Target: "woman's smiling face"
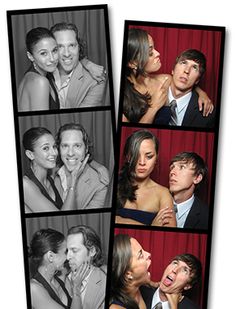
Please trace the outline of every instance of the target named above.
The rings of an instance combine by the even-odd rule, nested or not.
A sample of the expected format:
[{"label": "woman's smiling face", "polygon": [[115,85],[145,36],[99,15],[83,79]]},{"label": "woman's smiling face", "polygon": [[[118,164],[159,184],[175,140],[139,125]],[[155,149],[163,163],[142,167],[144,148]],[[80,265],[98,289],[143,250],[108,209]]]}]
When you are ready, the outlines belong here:
[{"label": "woman's smiling face", "polygon": [[33,48],[32,54],[29,53],[29,57],[31,61],[34,61],[37,67],[44,72],[54,72],[57,66],[58,62],[58,48],[55,39],[51,38],[52,37],[48,37],[42,39],[35,44]]}]

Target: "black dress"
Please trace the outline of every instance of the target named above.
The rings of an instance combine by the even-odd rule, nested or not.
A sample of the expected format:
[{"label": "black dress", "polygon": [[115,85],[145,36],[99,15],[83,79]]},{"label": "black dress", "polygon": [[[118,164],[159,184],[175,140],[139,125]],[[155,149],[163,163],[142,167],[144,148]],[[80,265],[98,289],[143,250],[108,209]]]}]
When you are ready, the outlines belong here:
[{"label": "black dress", "polygon": [[44,286],[43,287],[47,290],[47,291],[51,298],[56,302],[62,306],[66,309],[70,309],[71,303],[72,303],[72,299],[69,294],[66,288],[65,287],[64,282],[55,275],[54,277],[61,287],[65,294],[67,298],[67,305],[63,304],[59,297],[58,296],[47,281],[46,280],[39,272],[35,272],[37,273],[32,277]]},{"label": "black dress", "polygon": [[[51,94],[49,94],[49,110],[61,109],[60,108],[60,104],[56,88],[53,80],[55,79],[51,73],[47,73],[46,77],[48,80],[52,90],[53,91],[55,96],[55,101]],[[33,65],[32,64],[25,74],[29,72],[33,72],[39,74],[40,76],[40,73],[35,69]]]},{"label": "black dress", "polygon": [[26,172],[25,174],[39,189],[42,194],[51,202],[60,210],[62,208],[63,202],[59,193],[56,187],[52,178],[48,175],[47,178],[50,183],[55,195],[55,201],[52,199],[44,187],[37,178],[33,172],[31,168],[29,168]]}]

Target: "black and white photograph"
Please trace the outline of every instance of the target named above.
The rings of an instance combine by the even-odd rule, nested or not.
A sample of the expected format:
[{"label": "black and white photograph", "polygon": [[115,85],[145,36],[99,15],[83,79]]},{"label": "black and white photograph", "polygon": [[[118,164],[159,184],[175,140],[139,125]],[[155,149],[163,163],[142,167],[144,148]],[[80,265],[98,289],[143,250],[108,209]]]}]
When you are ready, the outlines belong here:
[{"label": "black and white photograph", "polygon": [[9,40],[11,53],[12,87],[13,91],[14,109],[19,112],[45,110],[55,110],[69,108],[77,108],[103,106],[111,106],[110,90],[112,86],[111,78],[109,30],[108,23],[107,8],[104,4],[100,6],[77,7],[65,9],[36,10],[21,12],[8,12]]},{"label": "black and white photograph", "polygon": [[29,308],[53,308],[57,309],[64,308],[93,308],[95,309],[104,308],[106,285],[108,256],[109,240],[110,218],[110,213],[101,213],[99,214],[92,214],[76,215],[30,218],[26,219],[27,244],[28,254],[25,251],[25,257],[27,266],[28,274],[26,278],[26,284],[29,288],[28,299]]},{"label": "black and white photograph", "polygon": [[110,111],[89,111],[89,112],[25,116],[19,117],[20,137],[19,136],[22,162],[22,175],[23,201],[25,209],[25,213],[65,210],[85,210],[97,208],[110,208],[112,196],[114,160],[112,128],[111,123],[111,115]]}]

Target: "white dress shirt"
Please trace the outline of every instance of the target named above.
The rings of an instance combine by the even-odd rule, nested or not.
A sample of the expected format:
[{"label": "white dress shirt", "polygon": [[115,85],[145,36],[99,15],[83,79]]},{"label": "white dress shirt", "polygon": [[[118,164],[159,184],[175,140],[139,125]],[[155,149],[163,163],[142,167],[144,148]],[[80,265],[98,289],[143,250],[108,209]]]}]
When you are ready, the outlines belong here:
[{"label": "white dress shirt", "polygon": [[152,299],[152,303],[151,308],[155,308],[153,307],[159,302],[163,303],[162,304],[162,308],[165,309],[171,309],[169,305],[168,301],[161,301],[159,294],[159,287],[155,292]]},{"label": "white dress shirt", "polygon": [[178,204],[175,201],[174,203],[177,207],[176,219],[177,223],[177,227],[183,228],[187,217],[192,206],[194,201],[194,193],[189,199],[183,202]]}]

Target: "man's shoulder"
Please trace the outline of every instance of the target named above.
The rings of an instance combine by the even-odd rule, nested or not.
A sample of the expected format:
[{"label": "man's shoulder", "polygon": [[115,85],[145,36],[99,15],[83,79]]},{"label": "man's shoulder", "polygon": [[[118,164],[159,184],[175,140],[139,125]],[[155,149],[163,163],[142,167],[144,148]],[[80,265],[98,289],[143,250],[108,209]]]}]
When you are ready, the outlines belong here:
[{"label": "man's shoulder", "polygon": [[197,205],[195,206],[198,207],[199,210],[204,213],[208,213],[209,212],[209,208],[207,204],[201,200],[198,196],[195,195],[195,196],[194,200],[193,205]]},{"label": "man's shoulder", "polygon": [[178,308],[179,309],[200,309],[200,307],[195,303],[187,297],[184,297],[182,301],[179,303]]},{"label": "man's shoulder", "polygon": [[92,160],[89,164],[88,166],[89,172],[99,179],[99,181],[105,185],[108,185],[109,181],[109,173],[106,167],[103,165],[94,160]]}]

